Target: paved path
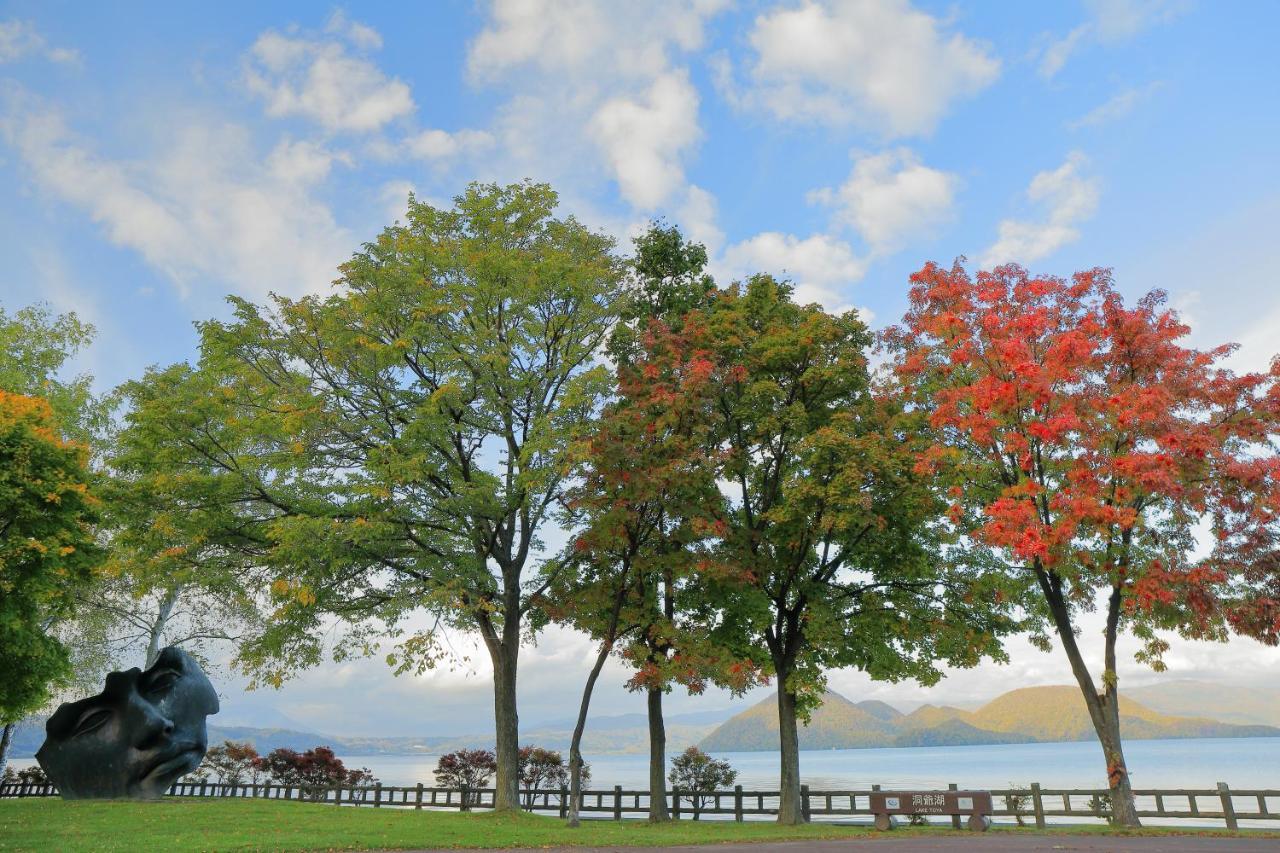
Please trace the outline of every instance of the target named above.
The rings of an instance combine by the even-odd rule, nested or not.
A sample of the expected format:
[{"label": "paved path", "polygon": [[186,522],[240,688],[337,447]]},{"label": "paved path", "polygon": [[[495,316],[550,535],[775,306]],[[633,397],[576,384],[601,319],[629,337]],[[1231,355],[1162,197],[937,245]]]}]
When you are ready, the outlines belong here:
[{"label": "paved path", "polygon": [[[1275,853],[1280,850],[1280,838],[1223,838],[1184,836],[1152,837],[1110,837],[986,833],[949,836],[922,836],[894,838],[888,835],[837,840],[718,844],[663,847],[581,847],[537,848],[544,853],[764,853],[769,850],[787,853],[848,853],[852,851],[874,851],[878,853],[1025,853],[1029,851],[1063,851],[1070,853]],[[457,849],[410,851],[410,853],[458,853]],[[472,851],[472,853],[514,853],[510,849],[503,851]]]}]

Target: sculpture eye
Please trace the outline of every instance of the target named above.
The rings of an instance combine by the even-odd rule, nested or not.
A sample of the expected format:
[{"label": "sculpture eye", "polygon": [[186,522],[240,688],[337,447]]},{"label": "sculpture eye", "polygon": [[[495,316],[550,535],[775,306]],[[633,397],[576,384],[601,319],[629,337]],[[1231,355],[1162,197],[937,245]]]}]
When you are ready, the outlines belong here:
[{"label": "sculpture eye", "polygon": [[158,693],[166,691],[181,677],[180,673],[174,670],[165,669],[158,672],[151,678],[147,687],[147,693]]},{"label": "sculpture eye", "polygon": [[111,719],[113,713],[110,708],[97,707],[85,711],[78,719],[72,732],[73,737],[91,732],[99,728]]}]

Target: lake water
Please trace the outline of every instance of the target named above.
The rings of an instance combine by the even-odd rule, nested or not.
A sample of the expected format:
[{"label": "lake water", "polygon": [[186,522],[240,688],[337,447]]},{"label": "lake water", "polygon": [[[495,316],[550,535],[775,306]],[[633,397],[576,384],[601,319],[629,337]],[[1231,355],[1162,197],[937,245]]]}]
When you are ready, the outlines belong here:
[{"label": "lake water", "polygon": [[[887,788],[938,788],[954,781],[962,787],[996,788],[1040,782],[1043,787],[1105,787],[1105,768],[1099,745],[1090,742],[804,751],[800,755],[802,782],[815,790],[866,789],[875,783]],[[1243,738],[1231,739],[1134,740],[1124,745],[1135,788],[1213,788],[1220,780],[1235,788],[1280,788],[1280,738]],[[437,756],[343,755],[347,766],[367,766],[387,785],[431,784]],[[592,769],[591,788],[647,788],[648,768],[647,755],[585,756]],[[778,785],[778,754],[774,752],[717,753],[739,771],[738,783],[747,789],[773,789]]]},{"label": "lake water", "polygon": [[[890,789],[938,788],[954,782],[963,787],[994,788],[1026,785],[1033,781],[1049,788],[1105,788],[1104,767],[1099,746],[1092,742],[804,751],[800,755],[802,782],[815,790],[867,789],[874,783]],[[1213,788],[1219,780],[1235,788],[1280,788],[1280,738],[1136,740],[1124,744],[1134,786],[1138,788]],[[347,766],[370,768],[385,785],[405,786],[421,782],[431,786],[438,755],[341,755]],[[585,756],[592,769],[591,788],[647,788],[647,755]],[[739,771],[738,783],[747,789],[776,789],[779,777],[777,752],[730,752],[716,754]],[[14,758],[10,763],[17,769],[33,765],[35,760]]]}]

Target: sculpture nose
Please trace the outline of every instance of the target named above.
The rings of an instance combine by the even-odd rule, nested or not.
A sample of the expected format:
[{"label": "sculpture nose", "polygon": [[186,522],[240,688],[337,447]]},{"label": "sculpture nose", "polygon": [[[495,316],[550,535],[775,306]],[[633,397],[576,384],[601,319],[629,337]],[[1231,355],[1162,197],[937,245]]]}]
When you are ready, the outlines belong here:
[{"label": "sculpture nose", "polygon": [[159,711],[155,706],[148,702],[135,699],[132,703],[138,720],[137,735],[134,744],[136,748],[145,750],[160,744],[169,739],[175,728],[173,721]]}]

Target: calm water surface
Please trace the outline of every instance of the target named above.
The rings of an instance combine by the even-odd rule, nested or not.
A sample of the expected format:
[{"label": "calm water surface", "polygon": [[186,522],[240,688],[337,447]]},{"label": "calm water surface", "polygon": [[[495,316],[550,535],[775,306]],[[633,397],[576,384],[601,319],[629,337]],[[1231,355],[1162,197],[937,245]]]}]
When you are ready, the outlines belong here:
[{"label": "calm water surface", "polygon": [[[888,788],[937,788],[954,781],[962,787],[997,788],[1039,782],[1046,787],[1105,787],[1105,769],[1099,746],[1091,742],[809,751],[800,752],[802,782],[816,790],[865,789],[876,783]],[[1135,788],[1213,788],[1220,780],[1235,788],[1280,788],[1280,738],[1133,740],[1124,745]],[[438,756],[343,755],[347,766],[367,766],[387,785],[430,784]],[[647,786],[647,755],[585,756],[592,768],[592,787],[642,788]],[[769,789],[778,786],[778,754],[774,752],[717,753],[739,771],[738,781],[745,789]]]}]

